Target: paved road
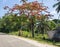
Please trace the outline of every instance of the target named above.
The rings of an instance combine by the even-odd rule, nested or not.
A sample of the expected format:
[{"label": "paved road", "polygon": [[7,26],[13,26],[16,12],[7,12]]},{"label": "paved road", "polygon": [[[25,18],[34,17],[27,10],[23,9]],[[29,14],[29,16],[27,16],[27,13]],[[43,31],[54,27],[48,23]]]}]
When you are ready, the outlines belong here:
[{"label": "paved road", "polygon": [[19,39],[15,37],[10,36],[12,35],[8,35],[1,33],[0,34],[0,47],[36,47],[38,46],[34,46],[34,45],[27,42]]},{"label": "paved road", "polygon": [[24,38],[15,36],[9,35],[2,33],[0,33],[0,47],[54,47],[56,46],[45,44],[39,43],[36,41]]}]

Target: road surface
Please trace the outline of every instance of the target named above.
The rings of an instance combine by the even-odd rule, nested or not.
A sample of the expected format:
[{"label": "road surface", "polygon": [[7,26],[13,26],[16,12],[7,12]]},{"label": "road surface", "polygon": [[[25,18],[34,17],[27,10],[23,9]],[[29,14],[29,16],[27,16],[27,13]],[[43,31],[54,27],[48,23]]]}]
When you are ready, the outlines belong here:
[{"label": "road surface", "polygon": [[[43,44],[40,44],[34,41],[24,38],[14,36],[5,34],[4,33],[0,33],[0,47],[49,47],[49,44],[48,46]],[[51,47],[53,47],[52,45]]]}]

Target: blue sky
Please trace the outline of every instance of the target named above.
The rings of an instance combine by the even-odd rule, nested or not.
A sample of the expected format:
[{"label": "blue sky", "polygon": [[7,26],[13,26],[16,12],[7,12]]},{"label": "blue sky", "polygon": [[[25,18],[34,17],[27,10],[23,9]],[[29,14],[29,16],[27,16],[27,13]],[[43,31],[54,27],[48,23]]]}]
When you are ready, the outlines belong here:
[{"label": "blue sky", "polygon": [[[6,12],[7,11],[3,9],[4,6],[8,6],[11,7],[15,4],[20,4],[20,0],[0,0],[0,17],[4,16],[4,15]],[[54,0],[43,0],[44,5],[49,7],[48,10],[50,12],[52,12],[50,13],[54,15],[53,19],[57,19],[58,18],[58,14],[56,12],[54,7],[53,9],[53,5],[58,1]],[[37,0],[40,2],[42,2],[42,0]],[[32,1],[34,0],[27,0],[31,2]]]}]

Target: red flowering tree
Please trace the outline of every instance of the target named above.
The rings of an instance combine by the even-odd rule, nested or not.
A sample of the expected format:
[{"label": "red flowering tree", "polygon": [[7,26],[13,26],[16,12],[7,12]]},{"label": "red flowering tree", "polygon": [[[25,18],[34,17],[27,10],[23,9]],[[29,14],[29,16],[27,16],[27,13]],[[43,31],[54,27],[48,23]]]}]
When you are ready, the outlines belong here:
[{"label": "red flowering tree", "polygon": [[30,2],[26,2],[26,0],[20,0],[24,2],[21,4],[22,5],[16,4],[11,8],[7,6],[4,7],[4,9],[8,9],[10,14],[11,13],[12,13],[16,10],[17,10],[19,15],[22,16],[20,15],[25,14],[25,17],[26,15],[29,20],[31,24],[32,37],[34,37],[34,20],[39,20],[43,19],[42,14],[42,12],[46,12],[48,14],[44,14],[44,15],[47,19],[50,15],[49,13],[51,13],[47,11],[47,8],[49,7],[43,6],[43,3],[39,3],[38,1]]}]

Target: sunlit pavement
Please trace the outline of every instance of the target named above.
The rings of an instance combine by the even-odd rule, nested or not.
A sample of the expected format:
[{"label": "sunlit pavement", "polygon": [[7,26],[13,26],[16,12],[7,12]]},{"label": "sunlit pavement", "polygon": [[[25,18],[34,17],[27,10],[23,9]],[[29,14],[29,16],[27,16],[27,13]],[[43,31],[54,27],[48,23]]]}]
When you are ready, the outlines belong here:
[{"label": "sunlit pavement", "polygon": [[18,37],[10,35],[7,35],[3,33],[0,33],[0,47],[54,47],[52,46],[41,44],[32,40],[26,39],[27,38]]}]

